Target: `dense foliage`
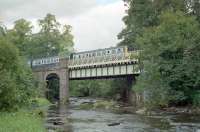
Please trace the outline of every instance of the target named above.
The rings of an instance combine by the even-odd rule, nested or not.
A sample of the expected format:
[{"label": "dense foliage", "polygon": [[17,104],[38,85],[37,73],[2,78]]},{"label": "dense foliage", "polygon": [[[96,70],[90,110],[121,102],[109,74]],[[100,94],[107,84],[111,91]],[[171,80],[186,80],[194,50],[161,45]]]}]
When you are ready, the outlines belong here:
[{"label": "dense foliage", "polygon": [[19,56],[17,48],[7,40],[3,37],[1,35],[0,40],[0,110],[6,110],[17,109],[18,107],[29,103],[31,97],[34,96],[33,80],[31,72],[21,60],[20,56]]},{"label": "dense foliage", "polygon": [[94,97],[100,97],[113,99],[118,100],[125,99],[127,95],[123,95],[127,92],[126,91],[128,88],[126,84],[126,79],[110,79],[108,80],[103,79],[99,80],[87,80],[71,81],[70,84],[70,95],[73,96],[85,97],[89,96]]},{"label": "dense foliage", "polygon": [[73,37],[71,34],[71,26],[69,25],[63,25],[63,26],[57,21],[55,16],[51,14],[47,14],[44,19],[38,20],[38,25],[40,28],[39,32],[35,33],[32,33],[33,28],[34,28],[30,22],[24,19],[20,19],[16,21],[13,29],[8,30],[8,36],[12,43],[13,42],[20,51],[20,54],[24,56],[29,59],[33,59],[37,58],[55,56],[61,55],[64,56],[68,55],[72,50],[73,52]]},{"label": "dense foliage", "polygon": [[200,105],[200,83],[199,78],[200,74],[199,70],[200,64],[200,56],[199,52],[200,44],[200,33],[199,16],[200,14],[199,9],[200,2],[197,0],[171,0],[167,1],[163,0],[128,0],[126,1],[128,8],[127,13],[129,14],[123,19],[127,27],[118,35],[122,40],[120,45],[128,45],[142,50],[141,60],[144,66],[144,71],[137,80],[137,85],[133,89],[141,92],[145,92],[148,99],[145,103],[155,106],[164,106],[172,104],[187,104]]},{"label": "dense foliage", "polygon": [[[33,78],[32,72],[30,68],[27,64],[27,61],[31,59],[44,57],[55,56],[59,56],[57,55],[63,56],[68,55],[73,49],[73,37],[71,34],[71,26],[67,25],[62,26],[56,19],[54,15],[48,13],[45,18],[38,21],[40,29],[38,33],[32,33],[33,28],[34,28],[30,22],[24,19],[20,19],[15,21],[13,29],[8,29],[4,26],[0,24],[0,111],[15,110],[30,103],[31,99],[38,95],[39,91],[37,81]],[[57,86],[54,88],[58,88]],[[59,94],[58,93],[53,94]]]}]

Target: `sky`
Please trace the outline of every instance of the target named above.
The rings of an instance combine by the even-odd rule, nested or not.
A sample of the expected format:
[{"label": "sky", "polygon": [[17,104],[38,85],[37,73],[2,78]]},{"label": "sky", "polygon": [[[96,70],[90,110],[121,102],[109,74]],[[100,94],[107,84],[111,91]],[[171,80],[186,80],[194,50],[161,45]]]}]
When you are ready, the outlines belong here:
[{"label": "sky", "polygon": [[10,28],[13,26],[13,22],[20,18],[24,18],[30,21],[35,25],[37,25],[37,20],[46,17],[44,16],[48,13],[54,14],[59,22],[63,24],[72,25],[72,34],[74,35],[75,49],[78,51],[84,51],[102,48],[107,48],[112,46],[116,46],[119,41],[117,38],[117,34],[123,29],[124,25],[122,19],[125,14],[125,9],[124,4],[122,0],[0,0],[0,21]]}]

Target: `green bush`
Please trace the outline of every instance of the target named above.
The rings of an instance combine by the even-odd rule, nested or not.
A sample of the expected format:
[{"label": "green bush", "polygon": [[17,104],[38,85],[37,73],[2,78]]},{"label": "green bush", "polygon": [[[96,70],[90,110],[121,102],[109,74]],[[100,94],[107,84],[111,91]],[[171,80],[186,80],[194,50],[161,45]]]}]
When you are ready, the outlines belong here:
[{"label": "green bush", "polygon": [[33,84],[33,79],[31,71],[26,65],[23,61],[23,59],[19,56],[18,51],[15,46],[14,46],[6,40],[5,39],[0,37],[0,111],[15,110],[22,106],[30,103],[30,99],[34,96],[35,91]]},{"label": "green bush", "polygon": [[32,105],[37,106],[35,107],[40,107],[47,106],[51,104],[52,103],[48,102],[50,101],[45,98],[36,98],[32,99],[31,103],[32,101]]},{"label": "green bush", "polygon": [[197,91],[194,95],[193,93],[192,100],[192,101],[195,106],[200,106],[200,91]]},{"label": "green bush", "polygon": [[70,95],[73,96],[84,97],[88,96],[95,97],[112,98],[112,99],[117,97],[117,95],[121,95],[123,92],[123,90],[126,86],[126,81],[125,83],[123,79],[112,79],[108,80],[89,80],[71,81],[70,84]]}]

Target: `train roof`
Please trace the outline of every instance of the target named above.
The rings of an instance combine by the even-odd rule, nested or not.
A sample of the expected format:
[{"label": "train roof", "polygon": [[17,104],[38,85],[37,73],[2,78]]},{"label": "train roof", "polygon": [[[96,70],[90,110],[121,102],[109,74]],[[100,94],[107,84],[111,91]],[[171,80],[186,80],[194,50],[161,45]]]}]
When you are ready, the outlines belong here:
[{"label": "train roof", "polygon": [[71,54],[78,54],[91,53],[98,51],[102,51],[114,49],[119,48],[123,48],[128,46],[116,46],[118,47],[113,47],[101,49],[92,50],[88,51],[76,52]]}]

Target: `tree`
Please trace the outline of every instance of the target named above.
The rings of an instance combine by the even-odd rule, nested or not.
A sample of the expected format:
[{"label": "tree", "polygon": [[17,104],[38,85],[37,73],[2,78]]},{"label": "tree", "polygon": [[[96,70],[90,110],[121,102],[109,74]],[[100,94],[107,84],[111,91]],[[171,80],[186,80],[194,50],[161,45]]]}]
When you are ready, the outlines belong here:
[{"label": "tree", "polygon": [[183,0],[125,0],[126,3],[128,7],[127,14],[128,15],[124,17],[123,20],[126,26],[127,27],[120,32],[122,33],[119,33],[118,38],[122,40],[119,44],[120,45],[126,45],[132,48],[136,49],[140,48],[140,45],[139,45],[135,42],[137,37],[140,37],[143,33],[145,28],[151,28],[151,27],[159,25],[159,18],[158,18],[162,12],[167,11],[174,11],[172,12],[180,11],[187,12],[186,6],[186,2]]},{"label": "tree", "polygon": [[9,30],[8,29],[8,33],[7,36],[9,40],[11,40],[12,43],[19,49],[20,53],[20,55],[22,55],[23,56],[28,54],[28,50],[30,42],[30,38],[32,34],[32,29],[33,27],[30,22],[25,20],[26,19],[20,19],[16,21],[15,20],[15,24],[13,29]]},{"label": "tree", "polygon": [[126,28],[122,30],[122,31],[118,36],[119,39],[122,39],[122,42],[118,45],[126,45],[132,48],[139,48],[137,44],[135,42],[136,38],[141,35],[145,27],[147,27],[155,25],[156,19],[155,12],[153,8],[153,4],[151,0],[127,0],[126,3],[129,8],[127,11],[127,16],[124,17],[123,20],[126,26]]},{"label": "tree", "polygon": [[72,27],[69,25],[64,25],[63,30],[61,36],[62,40],[61,38],[60,45],[61,49],[59,54],[61,55],[59,56],[69,56],[69,53],[73,51],[74,51],[73,46],[74,45],[73,38],[74,38],[72,34],[71,33]]},{"label": "tree", "polygon": [[[123,18],[126,28],[119,34],[119,38],[123,41],[118,45],[126,45],[133,48],[142,50],[141,62],[143,63],[144,67],[144,72],[139,76],[136,90],[141,91],[148,90],[150,98],[149,102],[154,103],[157,105],[167,105],[172,102],[179,103],[193,103],[199,104],[200,97],[199,90],[199,77],[198,79],[199,73],[197,72],[195,73],[193,69],[197,69],[199,64],[199,55],[197,51],[199,48],[199,31],[198,33],[199,27],[197,21],[199,21],[200,4],[199,0],[130,0],[124,0],[128,8],[127,12],[127,16]],[[193,52],[192,53],[189,47],[193,47]]]},{"label": "tree", "polygon": [[60,23],[57,21],[55,16],[51,14],[47,14],[45,18],[40,20],[39,21],[39,25],[41,28],[41,30],[37,33],[32,35],[31,46],[30,50],[30,54],[29,58],[37,58],[53,56],[64,55],[68,55],[73,49],[73,36],[71,33],[71,26],[69,25],[65,25],[62,27]]},{"label": "tree", "polygon": [[34,87],[33,82],[33,78],[30,70],[22,60],[16,47],[5,38],[7,37],[0,37],[0,44],[1,42],[0,49],[0,109],[1,111],[10,110],[15,110],[21,106],[23,106],[29,103],[31,98],[33,97],[36,90]]},{"label": "tree", "polygon": [[154,105],[167,105],[172,102],[176,104],[181,103],[189,103],[194,104],[199,99],[200,82],[199,80],[200,72],[194,70],[200,68],[200,61],[199,59],[200,55],[198,51],[200,47],[200,39],[199,26],[200,26],[194,17],[188,16],[181,12],[163,12],[160,17],[160,25],[156,27],[146,29],[142,37],[137,38],[137,42],[141,47],[143,51],[144,73],[139,77],[138,82],[137,88],[141,89],[145,88],[145,90],[149,91],[151,97],[149,101],[154,103]]}]

